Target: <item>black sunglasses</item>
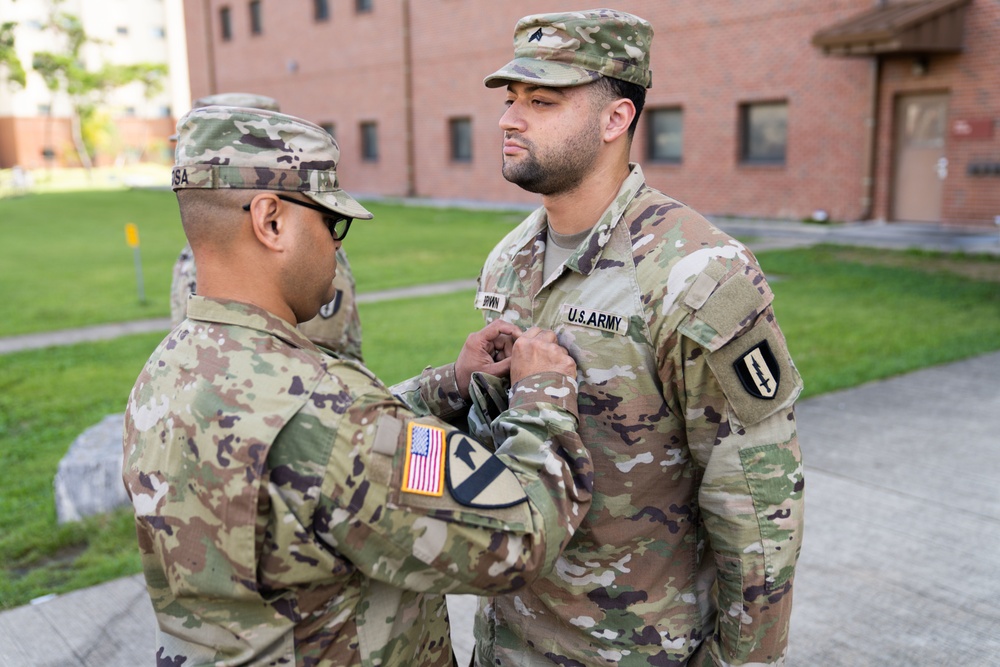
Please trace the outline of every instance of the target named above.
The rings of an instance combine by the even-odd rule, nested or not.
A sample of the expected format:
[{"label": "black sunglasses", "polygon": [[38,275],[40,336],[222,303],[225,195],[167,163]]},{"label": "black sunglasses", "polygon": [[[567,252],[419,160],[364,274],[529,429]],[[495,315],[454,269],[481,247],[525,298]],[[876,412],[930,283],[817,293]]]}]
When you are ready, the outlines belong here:
[{"label": "black sunglasses", "polygon": [[[335,214],[329,209],[318,205],[306,202],[280,194],[276,194],[276,198],[320,212],[323,216],[323,221],[334,240],[341,241],[346,237],[353,219],[353,218]],[[249,212],[251,204],[249,203],[242,206],[243,210]]]}]

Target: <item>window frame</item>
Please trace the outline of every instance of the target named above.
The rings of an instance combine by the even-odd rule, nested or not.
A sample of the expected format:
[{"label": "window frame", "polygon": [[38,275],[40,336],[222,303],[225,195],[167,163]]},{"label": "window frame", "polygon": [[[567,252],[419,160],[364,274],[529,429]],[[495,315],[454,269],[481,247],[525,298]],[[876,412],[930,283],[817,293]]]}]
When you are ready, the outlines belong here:
[{"label": "window frame", "polygon": [[219,8],[219,13],[220,33],[221,41],[231,41],[233,37],[232,22],[232,16],[231,7],[227,5]]},{"label": "window frame", "polygon": [[328,0],[313,0],[313,18],[314,22],[328,22],[331,18],[330,4]]},{"label": "window frame", "polygon": [[[646,157],[651,163],[671,165],[683,163],[684,147],[684,107],[680,105],[669,105],[660,107],[650,108],[645,111],[647,120],[646,127]],[[656,146],[657,133],[655,131],[655,119],[659,113],[678,113],[680,124],[680,147],[677,157],[657,155]]]},{"label": "window frame", "polygon": [[[456,116],[448,119],[449,151],[449,158],[452,163],[463,164],[472,163],[474,154],[473,145],[473,133],[472,128],[473,120],[471,116]],[[464,142],[460,141],[459,133],[461,128],[465,128]],[[459,149],[464,146],[467,150],[465,153]]]},{"label": "window frame", "polygon": [[[781,167],[787,165],[788,153],[788,127],[789,105],[787,99],[768,99],[740,103],[738,113],[738,164],[749,166],[770,166]],[[783,143],[780,157],[755,155],[751,153],[752,149],[751,141],[752,131],[751,125],[752,121],[751,115],[753,110],[766,107],[782,107],[784,111]]]},{"label": "window frame", "polygon": [[363,162],[370,163],[374,163],[379,161],[378,123],[373,121],[362,121],[360,124],[360,137],[361,157]]},{"label": "window frame", "polygon": [[250,34],[254,36],[263,34],[262,0],[250,0],[248,4],[248,8],[250,16]]},{"label": "window frame", "polygon": [[373,11],[373,0],[355,0],[355,9],[356,13],[369,13]]}]

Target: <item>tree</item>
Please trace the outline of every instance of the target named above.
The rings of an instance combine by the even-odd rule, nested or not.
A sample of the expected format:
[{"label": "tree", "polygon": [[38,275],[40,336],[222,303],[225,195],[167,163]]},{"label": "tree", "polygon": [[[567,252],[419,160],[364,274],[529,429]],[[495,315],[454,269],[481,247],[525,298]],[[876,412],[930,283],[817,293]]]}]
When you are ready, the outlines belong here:
[{"label": "tree", "polygon": [[22,87],[26,85],[26,73],[15,49],[14,30],[17,22],[2,22],[0,26],[0,74],[5,73],[5,78],[8,82],[15,83]]},{"label": "tree", "polygon": [[61,36],[64,43],[63,50],[56,52],[36,52],[33,57],[32,68],[42,76],[49,90],[55,93],[62,91],[68,96],[72,107],[71,126],[73,141],[82,165],[89,171],[93,165],[92,152],[95,147],[87,145],[82,127],[84,122],[95,117],[95,112],[109,91],[136,82],[141,84],[147,97],[159,91],[168,69],[163,64],[139,63],[124,65],[105,63],[94,69],[89,68],[83,57],[83,49],[89,44],[100,44],[100,41],[88,36],[78,16],[59,10],[63,0],[52,0],[50,17],[46,28]]}]

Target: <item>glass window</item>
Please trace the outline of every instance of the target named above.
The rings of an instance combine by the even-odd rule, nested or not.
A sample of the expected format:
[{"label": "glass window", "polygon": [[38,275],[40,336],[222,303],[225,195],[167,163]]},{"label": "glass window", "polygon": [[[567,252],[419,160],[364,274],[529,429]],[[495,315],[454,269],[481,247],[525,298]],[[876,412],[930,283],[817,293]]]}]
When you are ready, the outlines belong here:
[{"label": "glass window", "polygon": [[320,127],[332,137],[336,138],[335,129],[335,124],[330,122],[325,123],[321,123]]},{"label": "glass window", "polygon": [[255,35],[262,33],[261,0],[252,0],[249,4],[251,23],[251,33]]},{"label": "glass window", "polygon": [[682,161],[683,135],[683,110],[679,108],[665,108],[648,110],[649,125],[648,136],[648,158],[653,161],[678,163]]},{"label": "glass window", "polygon": [[356,11],[360,13],[363,12],[368,12],[372,11],[373,7],[373,0],[356,0]]},{"label": "glass window", "polygon": [[770,102],[740,105],[740,158],[742,162],[753,163],[784,164],[786,159],[787,141],[787,102]]},{"label": "glass window", "polygon": [[228,41],[232,39],[232,34],[231,11],[229,7],[222,7],[219,11],[220,26],[221,32],[221,37],[223,41]]},{"label": "glass window", "polygon": [[314,5],[314,21],[325,21],[329,19],[329,5],[328,0],[314,0],[313,7]]},{"label": "glass window", "polygon": [[471,130],[472,122],[470,118],[456,118],[449,120],[449,132],[450,138],[451,160],[458,162],[470,162],[472,159],[472,132]]},{"label": "glass window", "polygon": [[363,122],[361,126],[362,159],[366,161],[373,162],[378,160],[378,147],[377,124],[374,122]]},{"label": "glass window", "polygon": [[129,30],[127,26],[117,26],[116,29],[116,33],[119,35],[125,36],[129,34]]}]

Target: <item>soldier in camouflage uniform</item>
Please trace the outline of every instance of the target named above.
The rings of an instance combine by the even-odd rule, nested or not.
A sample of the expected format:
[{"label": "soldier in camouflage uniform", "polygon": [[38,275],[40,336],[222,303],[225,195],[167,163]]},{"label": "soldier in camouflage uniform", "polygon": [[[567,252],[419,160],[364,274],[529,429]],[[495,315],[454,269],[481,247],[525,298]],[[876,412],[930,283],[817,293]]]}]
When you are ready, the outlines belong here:
[{"label": "soldier in camouflage uniform", "polygon": [[[453,665],[444,593],[501,593],[519,588],[549,569],[588,508],[593,469],[577,433],[575,364],[550,332],[498,323],[471,335],[454,365],[427,370],[408,386],[420,415],[403,404],[361,364],[320,350],[295,327],[330,300],[336,252],[353,219],[372,216],[337,185],[338,146],[320,127],[285,114],[212,105],[181,118],[173,179],[185,232],[199,258],[199,294],[190,298],[186,319],[160,343],[138,378],[126,406],[123,478],[132,501],[145,578],[157,618],[157,665],[438,666]],[[477,415],[496,414],[488,429],[495,453],[442,419],[465,416],[470,400]],[[490,392],[499,380],[475,369],[496,375],[509,371],[514,391],[499,397]]]},{"label": "soldier in camouflage uniform", "polygon": [[[342,248],[337,251],[338,271],[333,281],[335,292],[334,297],[322,307],[316,317],[299,325],[300,330],[317,345],[350,357],[357,361],[363,361],[361,343],[361,324],[356,302],[355,283],[345,252]],[[194,259],[190,244],[186,244],[180,253],[173,269],[170,300],[172,325],[177,326],[185,317],[188,297],[196,292],[196,273]],[[215,105],[242,107],[279,111],[279,103],[273,98],[257,94],[239,93],[223,93],[199,98],[193,102],[192,109]],[[176,140],[175,134],[170,140]]]},{"label": "soldier in camouflage uniform", "polygon": [[608,10],[527,16],[515,27],[515,59],[484,80],[488,88],[507,87],[507,109],[501,119],[504,177],[543,198],[543,205],[495,247],[484,265],[476,302],[487,320],[553,329],[578,364],[580,433],[594,460],[595,474],[592,508],[550,574],[522,591],[485,600],[476,624],[477,665],[698,665],[781,665],[785,659],[794,570],[802,539],[803,475],[792,407],[802,385],[772,311],[772,293],[752,252],[685,205],[647,185],[639,165],[628,162],[631,139],[651,78],[648,59],[653,28],[639,17]]}]

